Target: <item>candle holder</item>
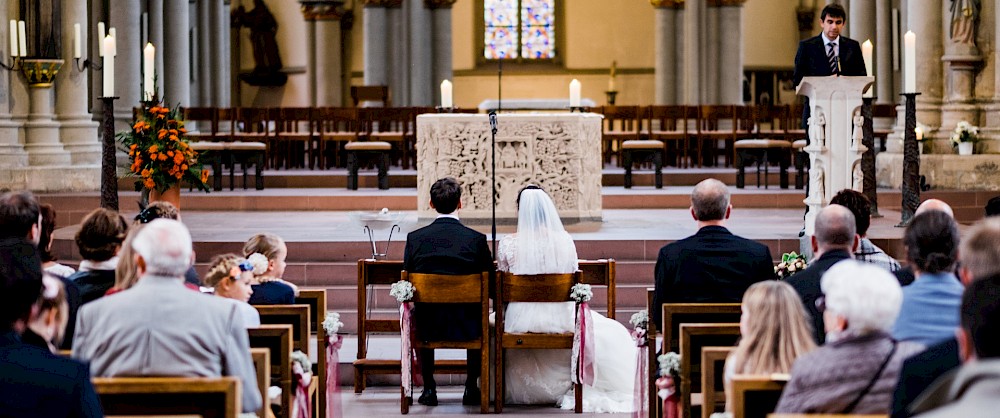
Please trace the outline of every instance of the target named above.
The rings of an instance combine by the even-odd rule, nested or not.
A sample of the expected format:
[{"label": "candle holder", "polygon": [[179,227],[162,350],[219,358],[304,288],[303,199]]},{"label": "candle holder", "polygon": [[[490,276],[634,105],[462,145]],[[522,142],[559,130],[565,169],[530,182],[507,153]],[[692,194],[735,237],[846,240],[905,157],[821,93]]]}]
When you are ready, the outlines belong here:
[{"label": "candle holder", "polygon": [[115,152],[114,103],[120,97],[99,97],[103,104],[102,161],[101,194],[100,207],[117,211],[119,210],[118,187],[117,170]]},{"label": "candle holder", "polygon": [[922,93],[901,93],[905,100],[904,134],[903,149],[904,158],[903,165],[903,173],[901,189],[902,194],[901,213],[901,221],[896,227],[906,227],[913,217],[920,202],[920,176],[919,169],[920,159],[915,130],[916,124],[916,108],[915,104],[916,96]]},{"label": "candle holder", "polygon": [[95,71],[103,71],[103,66],[98,64],[96,61],[91,60],[88,58],[82,58],[78,57],[74,58],[75,68],[78,72],[82,72],[89,68]]},{"label": "candle holder", "polygon": [[578,112],[582,113],[588,110],[589,109],[588,107],[580,106],[568,106],[570,113]]},{"label": "candle holder", "polygon": [[17,56],[11,56],[12,60],[10,64],[8,64],[5,62],[0,62],[0,68],[9,71],[20,71],[22,64],[22,58]]},{"label": "candle holder", "polygon": [[448,107],[436,106],[435,109],[438,113],[456,113],[456,108],[454,107]]},{"label": "candle holder", "polygon": [[64,63],[62,59],[26,59],[22,58],[20,69],[30,87],[39,88],[51,87],[55,80],[56,76]]},{"label": "candle holder", "polygon": [[616,99],[616,97],[618,93],[618,91],[614,90],[609,90],[611,91],[606,91],[605,93],[607,97],[607,103],[610,105],[615,105]]},{"label": "candle holder", "polygon": [[867,149],[862,155],[861,166],[864,177],[862,193],[867,197],[871,205],[870,217],[874,218],[880,218],[884,216],[878,212],[877,195],[877,183],[875,177],[876,171],[874,141],[873,118],[873,113],[872,108],[875,97],[862,97],[863,102],[861,112],[864,119],[863,126],[863,134],[862,143]]}]

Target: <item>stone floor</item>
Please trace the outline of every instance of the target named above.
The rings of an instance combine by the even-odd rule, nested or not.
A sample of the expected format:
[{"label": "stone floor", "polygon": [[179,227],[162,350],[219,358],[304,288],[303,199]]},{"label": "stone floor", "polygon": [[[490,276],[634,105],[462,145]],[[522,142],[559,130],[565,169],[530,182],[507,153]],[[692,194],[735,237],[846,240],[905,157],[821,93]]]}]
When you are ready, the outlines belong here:
[{"label": "stone floor", "polygon": [[[400,396],[398,387],[378,387],[366,389],[364,393],[357,395],[350,391],[349,387],[343,387],[341,394],[343,409],[343,417],[400,417],[399,402]],[[439,406],[431,407],[415,404],[409,408],[409,415],[433,417],[480,416],[478,406],[461,406],[461,400],[463,388],[459,386],[439,386]],[[630,413],[612,414],[575,414],[567,410],[562,410],[554,406],[535,405],[531,406],[517,405],[504,406],[502,417],[522,417],[526,418],[538,415],[551,415],[564,414],[568,417],[630,417]]]}]

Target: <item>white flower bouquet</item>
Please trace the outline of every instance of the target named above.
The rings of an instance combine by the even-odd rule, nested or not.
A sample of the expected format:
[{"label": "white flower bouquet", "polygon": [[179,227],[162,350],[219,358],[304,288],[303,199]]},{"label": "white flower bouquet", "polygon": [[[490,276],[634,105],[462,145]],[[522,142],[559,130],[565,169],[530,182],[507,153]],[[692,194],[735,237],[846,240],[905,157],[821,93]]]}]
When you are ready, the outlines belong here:
[{"label": "white flower bouquet", "polygon": [[648,325],[649,317],[647,310],[641,310],[632,315],[629,321],[634,329],[647,329]]},{"label": "white flower bouquet", "polygon": [[339,313],[332,311],[328,311],[325,319],[322,324],[325,331],[328,336],[337,334],[344,324],[341,322]]},{"label": "white flower bouquet", "polygon": [[974,143],[978,141],[979,128],[970,124],[969,122],[963,120],[957,124],[952,134],[950,139],[954,148],[956,147],[961,143],[969,142]]},{"label": "white flower bouquet", "polygon": [[663,377],[670,376],[679,376],[680,370],[680,363],[681,359],[680,355],[674,352],[668,352],[657,357],[659,368],[659,376]]},{"label": "white flower bouquet", "polygon": [[392,296],[399,302],[402,303],[410,300],[414,297],[415,289],[411,282],[401,280],[391,285],[390,294]]},{"label": "white flower bouquet", "polygon": [[260,253],[253,253],[246,259],[250,263],[253,268],[252,272],[256,277],[263,274],[268,270],[269,261],[266,256]]},{"label": "white flower bouquet", "polygon": [[774,268],[775,273],[779,279],[783,279],[799,271],[803,270],[806,266],[806,260],[804,256],[793,252],[782,254],[782,261],[777,264]]},{"label": "white flower bouquet", "polygon": [[593,292],[590,285],[586,284],[579,283],[574,285],[571,289],[570,297],[578,303],[586,302],[592,299],[593,295]]},{"label": "white flower bouquet", "polygon": [[301,351],[296,350],[292,353],[291,357],[292,365],[297,364],[301,366],[303,372],[310,372],[312,369],[312,364],[307,355]]}]

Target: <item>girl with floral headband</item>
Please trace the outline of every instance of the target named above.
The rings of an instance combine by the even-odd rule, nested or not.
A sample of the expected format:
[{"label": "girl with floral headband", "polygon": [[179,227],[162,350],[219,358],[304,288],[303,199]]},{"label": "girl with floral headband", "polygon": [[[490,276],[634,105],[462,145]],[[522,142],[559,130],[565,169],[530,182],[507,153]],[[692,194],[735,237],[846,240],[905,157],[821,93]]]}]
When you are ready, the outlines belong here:
[{"label": "girl with floral headband", "polygon": [[244,246],[243,252],[253,268],[253,293],[248,302],[253,305],[282,304],[293,304],[299,289],[294,285],[282,279],[286,267],[287,247],[283,239],[272,233],[260,233],[250,238]]},{"label": "girl with floral headband", "polygon": [[63,339],[69,315],[69,310],[65,288],[59,278],[45,274],[42,279],[42,292],[32,311],[38,311],[32,316],[22,337],[22,341],[27,344],[36,346],[54,352]]},{"label": "girl with floral headband", "polygon": [[248,328],[260,326],[260,319],[258,311],[247,303],[253,293],[251,282],[253,278],[253,266],[246,259],[230,253],[217,256],[213,258],[209,270],[204,279],[206,286],[214,288],[214,295],[236,300],[239,306],[239,310]]}]

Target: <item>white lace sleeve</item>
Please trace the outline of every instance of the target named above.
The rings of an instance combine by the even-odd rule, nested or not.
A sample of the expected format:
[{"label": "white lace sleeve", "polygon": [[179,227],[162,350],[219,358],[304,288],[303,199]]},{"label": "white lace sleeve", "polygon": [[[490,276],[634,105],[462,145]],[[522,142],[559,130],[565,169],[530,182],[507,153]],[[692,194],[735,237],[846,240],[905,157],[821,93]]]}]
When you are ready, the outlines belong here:
[{"label": "white lace sleeve", "polygon": [[516,244],[515,235],[517,234],[508,234],[502,238],[498,244],[497,253],[497,258],[498,270],[508,272],[510,271],[510,267],[515,264],[514,257]]}]

